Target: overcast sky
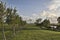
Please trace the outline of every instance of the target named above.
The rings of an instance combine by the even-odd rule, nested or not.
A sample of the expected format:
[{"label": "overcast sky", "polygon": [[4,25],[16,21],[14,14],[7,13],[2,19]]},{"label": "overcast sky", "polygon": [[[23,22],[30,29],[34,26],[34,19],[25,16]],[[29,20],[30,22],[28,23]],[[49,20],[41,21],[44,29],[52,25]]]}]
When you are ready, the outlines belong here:
[{"label": "overcast sky", "polygon": [[[29,19],[30,18],[34,20],[36,20],[36,18],[38,18],[43,17],[41,18],[50,17],[48,18],[53,19],[54,17],[54,19],[58,16],[60,16],[60,0],[3,0],[1,1],[6,2],[7,7],[12,6],[12,7],[16,7],[18,11],[19,15],[20,15],[25,19]],[[55,21],[57,20],[52,20]]]}]

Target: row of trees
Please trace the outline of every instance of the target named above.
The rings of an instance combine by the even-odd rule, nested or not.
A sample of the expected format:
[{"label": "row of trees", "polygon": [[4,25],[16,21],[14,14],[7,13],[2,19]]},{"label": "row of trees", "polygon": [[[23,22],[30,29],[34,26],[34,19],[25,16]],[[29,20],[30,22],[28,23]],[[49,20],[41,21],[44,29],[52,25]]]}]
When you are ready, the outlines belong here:
[{"label": "row of trees", "polygon": [[[36,20],[35,24],[37,25],[35,26],[40,26],[40,28],[43,28],[50,29],[52,25],[53,26],[56,26],[56,29],[59,29],[60,27],[60,17],[57,18],[58,23],[56,24],[51,24],[49,19],[44,19],[43,22],[41,18]],[[55,28],[53,27],[51,28]]]},{"label": "row of trees", "polygon": [[41,17],[40,19],[37,19],[35,23],[37,25],[35,26],[40,26],[40,28],[49,28],[50,26],[50,21],[47,19],[46,19],[42,21]]},{"label": "row of trees", "polygon": [[1,0],[0,5],[0,28],[2,28],[3,40],[6,40],[5,32],[4,28],[7,27],[9,27],[13,29],[13,33],[14,37],[16,33],[15,34],[16,27],[21,27],[26,24],[26,21],[23,21],[21,17],[19,16],[17,12],[16,8],[17,7],[13,8],[8,7],[7,9],[6,4],[7,3],[3,3]]}]

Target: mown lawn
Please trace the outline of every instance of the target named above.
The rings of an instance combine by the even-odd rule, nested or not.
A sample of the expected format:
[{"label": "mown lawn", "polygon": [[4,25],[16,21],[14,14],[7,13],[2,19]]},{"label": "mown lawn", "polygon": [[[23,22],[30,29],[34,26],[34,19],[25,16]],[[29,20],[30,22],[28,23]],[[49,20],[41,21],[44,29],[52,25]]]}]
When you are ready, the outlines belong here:
[{"label": "mown lawn", "polygon": [[60,32],[57,32],[45,30],[23,30],[19,31],[15,37],[16,38],[11,39],[14,40],[60,40]]}]

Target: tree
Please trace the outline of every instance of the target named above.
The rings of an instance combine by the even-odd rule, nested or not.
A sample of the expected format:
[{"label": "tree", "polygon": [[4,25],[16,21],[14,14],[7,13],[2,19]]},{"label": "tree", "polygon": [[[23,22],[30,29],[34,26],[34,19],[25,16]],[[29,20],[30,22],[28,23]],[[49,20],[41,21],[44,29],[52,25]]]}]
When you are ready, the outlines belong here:
[{"label": "tree", "polygon": [[12,9],[13,8],[7,8],[7,17],[6,22],[7,24],[12,26],[13,32],[14,37],[16,33],[16,28],[21,25],[22,25],[22,20],[20,16],[19,18],[19,14],[18,16],[16,8]]},{"label": "tree", "polygon": [[14,8],[6,8],[6,6],[1,0],[0,5],[0,26],[2,29],[3,40],[6,40],[5,29],[3,29],[7,26],[11,27],[12,29],[13,27],[13,33],[14,37],[16,33],[16,28],[22,26],[20,25],[25,25],[26,23],[26,21],[23,21],[21,17],[19,17],[19,14],[18,16],[16,8],[12,9]]},{"label": "tree", "polygon": [[45,28],[49,28],[50,26],[50,21],[47,19],[45,19],[42,23],[42,24]]},{"label": "tree", "polygon": [[57,29],[60,29],[60,17],[58,17],[57,20],[58,22]]},{"label": "tree", "polygon": [[6,22],[7,24],[11,24],[12,20],[12,9],[11,8],[7,8],[6,13],[7,11],[6,18],[7,16]]},{"label": "tree", "polygon": [[60,23],[60,17],[57,18],[58,23]]},{"label": "tree", "polygon": [[16,18],[16,9],[14,8],[15,9],[9,8],[7,8],[7,17],[6,22],[7,24],[12,26],[13,30],[13,34],[15,35],[15,27],[17,19]]},{"label": "tree", "polygon": [[42,26],[40,25],[42,20],[41,18],[40,18],[38,19],[37,19],[35,23],[37,26]]},{"label": "tree", "polygon": [[[22,26],[20,25],[25,25],[26,23],[26,21],[23,21],[21,17],[19,17],[19,14],[18,16],[16,8],[12,9],[14,8],[6,8],[6,7],[5,3],[4,5],[2,1],[0,4],[0,26],[2,29],[3,40],[6,40],[5,29],[3,29],[7,26],[11,27],[12,29],[13,27],[13,33],[14,37],[16,33],[16,28]],[[6,26],[6,24],[7,24],[7,25]]]},{"label": "tree", "polygon": [[42,19],[37,19],[35,23],[37,26],[40,26],[40,28],[49,28],[50,26],[50,21],[47,19],[46,19],[42,21]]},{"label": "tree", "polygon": [[6,40],[6,38],[4,30],[5,25],[4,20],[5,22],[4,18],[6,10],[5,7],[5,3],[4,5],[2,1],[1,0],[0,7],[0,25],[2,28],[3,40]]}]

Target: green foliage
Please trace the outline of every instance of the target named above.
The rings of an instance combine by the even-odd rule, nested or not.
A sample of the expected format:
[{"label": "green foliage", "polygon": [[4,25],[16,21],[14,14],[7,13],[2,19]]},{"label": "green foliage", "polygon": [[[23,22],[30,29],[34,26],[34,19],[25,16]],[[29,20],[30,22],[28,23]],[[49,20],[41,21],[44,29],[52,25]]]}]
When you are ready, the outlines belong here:
[{"label": "green foliage", "polygon": [[50,21],[47,19],[46,19],[42,21],[41,20],[43,19],[37,19],[35,23],[37,27],[38,26],[41,28],[49,28],[50,26]]},{"label": "green foliage", "polygon": [[57,19],[58,23],[57,26],[60,30],[59,26],[60,28],[60,17],[58,17]]},{"label": "green foliage", "polygon": [[0,6],[0,28],[2,28],[1,32],[2,31],[3,40],[6,40],[5,30],[6,26],[7,28],[11,28],[12,29],[13,27],[13,32],[15,35],[16,30],[15,32],[16,28],[16,27],[20,27],[20,25],[25,25],[26,23],[27,22],[23,21],[21,17],[20,18],[15,7],[14,9],[12,8],[7,8],[5,4],[1,1]]},{"label": "green foliage", "polygon": [[45,27],[50,27],[50,21],[46,19],[42,22],[42,25]]},{"label": "green foliage", "polygon": [[57,18],[58,23],[60,23],[60,17]]}]

